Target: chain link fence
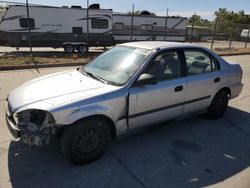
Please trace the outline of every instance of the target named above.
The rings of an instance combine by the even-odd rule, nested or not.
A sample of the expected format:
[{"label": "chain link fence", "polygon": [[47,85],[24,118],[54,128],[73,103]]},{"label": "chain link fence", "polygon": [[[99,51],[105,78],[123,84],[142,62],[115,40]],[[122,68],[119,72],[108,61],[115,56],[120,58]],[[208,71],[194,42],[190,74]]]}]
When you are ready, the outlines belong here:
[{"label": "chain link fence", "polygon": [[[5,1],[0,1],[0,47],[0,66],[19,66],[28,65],[38,67],[41,65],[46,66],[47,64],[62,65],[66,64],[79,66],[87,63],[107,49],[104,47],[95,47],[90,49],[90,53],[87,49],[74,48],[72,52],[78,52],[76,53],[65,53],[63,46],[56,43],[52,39],[54,38],[58,39],[57,41],[61,44],[60,40],[66,37],[72,37],[72,40],[76,40],[80,41],[84,36],[86,42],[86,37],[82,34],[83,32],[80,27],[73,27],[71,36],[63,36],[62,33],[59,40],[57,28],[60,27],[60,20],[52,24],[48,21],[44,20],[38,24],[33,17],[35,11],[38,15],[42,13],[46,15],[47,10],[54,11],[56,7],[42,6],[48,8],[44,12],[36,10],[42,5],[29,4],[27,0],[22,3]],[[72,7],[63,6],[60,8],[67,10],[70,8],[81,11],[82,7],[78,6]],[[83,18],[87,16],[83,11],[82,18],[79,22],[84,22]],[[42,32],[34,32],[42,28]],[[14,10],[9,8],[14,6],[16,7]],[[63,15],[60,19],[64,20]],[[85,52],[83,54],[80,50]]]},{"label": "chain link fence", "polygon": [[192,24],[188,24],[187,27],[187,33],[186,42],[193,43],[197,43],[210,48],[213,49],[220,49],[233,48],[240,49],[250,47],[250,22],[249,24],[245,24],[235,23],[227,21],[221,20],[218,17],[211,25],[206,27],[203,25],[196,24],[195,25],[194,20]]},{"label": "chain link fence", "polygon": [[[22,58],[24,62],[36,64],[64,64],[68,62],[78,64],[83,63],[87,63],[101,53],[106,50],[106,47],[94,47],[85,53],[76,53],[66,54],[61,46],[54,46],[61,48],[52,49],[54,48],[42,47],[36,48],[35,42],[34,38],[39,38],[40,43],[51,41],[49,39],[58,37],[58,34],[51,30],[51,32],[44,32],[49,37],[40,40],[39,33],[33,32],[33,30],[40,29],[34,24],[34,20],[29,16],[30,7],[34,6],[36,5],[28,4],[27,0],[19,4],[26,8],[19,18],[18,15],[9,17],[4,21],[18,19],[21,28],[20,31],[13,30],[12,32],[18,32],[22,31],[23,35],[16,36],[21,41],[25,41],[25,49],[17,43],[15,46],[17,50],[10,49],[10,53],[8,53],[8,49],[1,53],[0,49],[0,55],[5,54]],[[188,24],[186,28],[186,43],[197,43],[208,48],[218,51],[218,50],[243,49],[250,47],[250,24],[245,24],[235,23],[218,18],[214,21],[204,25],[195,23],[195,20]],[[89,35],[88,31],[85,37],[82,27],[72,27],[72,34],[73,39],[78,38],[83,41],[89,41],[89,36],[92,40],[94,36]],[[4,17],[6,13],[6,9],[12,5],[16,5],[16,3],[8,4],[0,1],[0,18]],[[10,62],[14,63],[18,58],[7,59],[2,56],[2,59],[0,56],[0,65],[6,65]],[[15,39],[15,36],[10,38],[0,29],[0,42],[3,43],[5,39],[10,41]],[[167,31],[170,32],[168,27],[169,23],[168,16],[166,16],[165,29],[162,30],[165,32],[162,36],[165,40]],[[95,19],[97,26],[105,28],[105,24],[98,21],[98,19]],[[131,39],[133,34],[133,28],[138,31],[138,28],[133,27],[133,21],[131,24]],[[153,31],[154,26],[150,27],[146,27],[143,29]],[[81,18],[81,22],[88,20],[88,11],[87,13],[87,18]],[[42,27],[53,27],[53,25],[44,24]],[[80,51],[80,47],[76,49],[72,51]],[[122,25],[117,25],[119,30],[120,27],[125,27]],[[185,29],[183,29],[183,36],[185,36]],[[110,34],[115,29],[111,28]],[[83,12],[82,17],[86,17]],[[82,51],[87,50],[82,47]],[[59,25],[54,24],[55,28]],[[11,25],[7,27],[11,29]],[[78,6],[73,8],[79,8]],[[3,22],[2,18],[0,22]],[[87,47],[89,46],[87,42]],[[6,47],[1,47],[2,49]]]}]

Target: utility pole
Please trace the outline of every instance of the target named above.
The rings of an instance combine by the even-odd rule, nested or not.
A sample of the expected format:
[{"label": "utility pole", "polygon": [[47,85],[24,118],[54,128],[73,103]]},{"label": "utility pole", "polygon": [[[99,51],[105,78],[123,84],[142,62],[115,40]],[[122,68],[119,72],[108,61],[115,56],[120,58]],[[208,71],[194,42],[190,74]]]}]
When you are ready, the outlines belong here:
[{"label": "utility pole", "polygon": [[35,68],[36,69],[38,73],[40,73],[36,65],[36,61],[35,63],[33,53],[32,46],[31,37],[30,22],[29,6],[28,0],[26,0],[26,4],[27,18],[28,32],[28,37],[30,50],[31,60],[33,64],[34,62]]},{"label": "utility pole", "polygon": [[250,34],[250,24],[248,27],[248,30],[245,44],[245,48],[247,48],[248,39]]},{"label": "utility pole", "polygon": [[89,0],[87,0],[87,20],[86,18],[87,24],[87,29],[86,38],[87,48],[88,50],[87,51],[89,52]]},{"label": "utility pole", "polygon": [[167,9],[166,17],[165,24],[164,37],[164,42],[166,40],[166,36],[168,27],[167,24],[168,26],[168,15],[169,9]]},{"label": "utility pole", "polygon": [[131,24],[131,32],[130,41],[132,41],[133,33],[133,26],[134,22],[133,24],[134,20],[134,3],[132,7],[132,11]]},{"label": "utility pole", "polygon": [[189,43],[192,43],[193,34],[195,21],[196,17],[196,13],[195,11],[192,21],[192,25],[191,32],[190,39]]},{"label": "utility pole", "polygon": [[220,18],[216,17],[215,22],[213,33],[211,45],[211,51],[213,48],[214,40],[216,32],[216,31],[218,20]]},{"label": "utility pole", "polygon": [[30,20],[29,9],[28,0],[26,0],[26,4],[27,18],[28,32],[28,37],[29,43],[30,51],[32,58],[33,61],[33,53],[32,49],[31,36],[30,24]]},{"label": "utility pole", "polygon": [[232,42],[234,35],[235,27],[235,23],[233,23],[233,27],[230,39],[229,48],[231,48]]}]

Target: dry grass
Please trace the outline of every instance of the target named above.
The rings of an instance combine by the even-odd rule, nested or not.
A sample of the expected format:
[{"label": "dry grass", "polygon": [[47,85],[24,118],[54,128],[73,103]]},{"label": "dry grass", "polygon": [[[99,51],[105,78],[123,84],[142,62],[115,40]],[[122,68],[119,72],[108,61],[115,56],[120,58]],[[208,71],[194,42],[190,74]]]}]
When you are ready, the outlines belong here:
[{"label": "dry grass", "polygon": [[[37,64],[55,64],[76,63],[80,63],[85,64],[89,62],[93,57],[78,57],[75,55],[73,55],[69,57],[34,57],[34,62]],[[28,65],[32,65],[33,63],[32,58],[29,56],[3,56],[1,57],[0,58],[0,66],[13,66]]]},{"label": "dry grass", "polygon": [[250,48],[215,48],[214,50],[217,54],[222,55],[239,55],[246,54],[250,54]]},{"label": "dry grass", "polygon": [[[39,65],[46,64],[59,64],[78,63],[85,64],[89,62],[98,55],[101,53],[90,53],[88,56],[86,55],[83,56],[78,54],[69,55],[61,54],[53,54],[52,52],[52,55],[35,55],[34,59],[35,63]],[[26,54],[21,54],[15,55],[11,54],[13,55],[8,55],[0,56],[0,67],[9,66],[34,65],[33,64],[32,57]],[[250,48],[215,48],[214,50],[217,54],[222,55],[233,55],[250,54]]]}]

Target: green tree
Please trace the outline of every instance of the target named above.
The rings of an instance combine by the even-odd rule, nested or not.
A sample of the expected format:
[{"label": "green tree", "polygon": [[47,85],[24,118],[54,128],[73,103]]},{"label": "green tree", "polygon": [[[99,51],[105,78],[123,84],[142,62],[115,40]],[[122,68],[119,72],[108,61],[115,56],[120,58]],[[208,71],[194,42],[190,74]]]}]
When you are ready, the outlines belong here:
[{"label": "green tree", "polygon": [[[156,14],[152,12],[150,12],[146,10],[139,11],[138,9],[138,11],[134,11],[134,15],[140,15],[144,13],[146,13],[146,15],[151,15],[156,16]],[[130,11],[126,14],[131,15],[132,15],[132,11]]]},{"label": "green tree", "polygon": [[[245,14],[246,13],[242,10],[238,12],[230,11],[229,11],[225,8],[220,8],[217,12],[216,10],[214,14],[218,20],[217,24],[217,28],[216,31],[220,33],[231,34],[231,33],[233,29],[233,25],[236,24],[250,24],[250,16]],[[237,29],[240,30],[240,28]],[[241,31],[236,31],[239,32]]]},{"label": "green tree", "polygon": [[199,26],[211,28],[213,25],[213,21],[210,21],[206,19],[202,19],[201,16],[195,14],[193,15],[189,18],[188,19],[188,25],[192,25],[192,24],[194,20],[194,25],[197,26]]}]

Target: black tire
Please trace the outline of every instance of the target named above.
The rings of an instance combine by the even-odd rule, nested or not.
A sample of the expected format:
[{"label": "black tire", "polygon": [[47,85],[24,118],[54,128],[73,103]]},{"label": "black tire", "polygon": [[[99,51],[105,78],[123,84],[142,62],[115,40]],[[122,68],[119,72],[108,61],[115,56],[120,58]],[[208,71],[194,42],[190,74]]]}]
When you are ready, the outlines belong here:
[{"label": "black tire", "polygon": [[81,45],[79,46],[78,47],[78,52],[82,54],[86,54],[84,53],[88,52],[88,49],[86,45]]},{"label": "black tire", "polygon": [[61,142],[61,149],[65,157],[70,161],[75,164],[82,165],[94,161],[100,157],[106,150],[111,139],[111,135],[109,127],[107,123],[100,118],[91,118],[83,121],[80,121],[72,125],[65,130],[62,137]]},{"label": "black tire", "polygon": [[207,116],[212,119],[217,119],[219,118],[225,113],[228,106],[229,97],[229,93],[225,90],[222,90],[218,92],[213,99],[208,109],[207,110]]},{"label": "black tire", "polygon": [[64,49],[65,53],[72,54],[70,53],[74,53],[74,46],[70,44],[68,44],[64,46]]}]

